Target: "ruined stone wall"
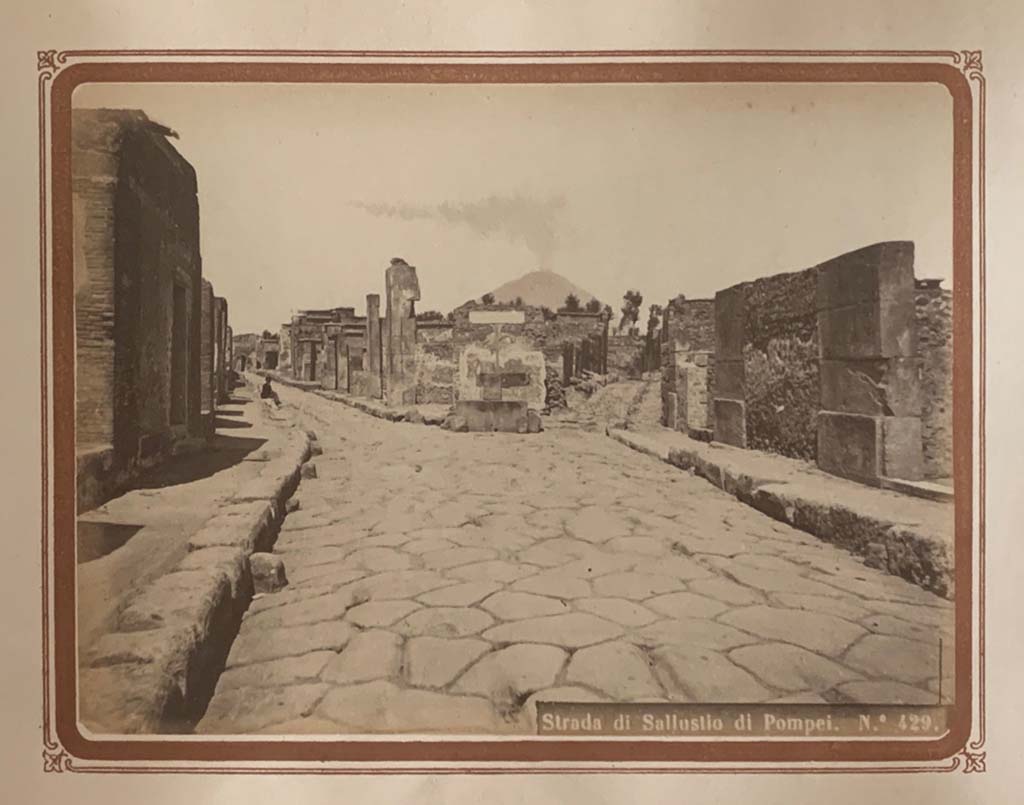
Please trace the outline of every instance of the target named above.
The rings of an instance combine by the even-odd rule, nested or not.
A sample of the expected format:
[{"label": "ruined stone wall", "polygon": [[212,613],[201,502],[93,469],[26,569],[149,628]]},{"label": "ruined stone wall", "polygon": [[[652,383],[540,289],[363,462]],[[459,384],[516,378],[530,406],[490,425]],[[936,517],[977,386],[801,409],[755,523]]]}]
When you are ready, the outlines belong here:
[{"label": "ruined stone wall", "polygon": [[454,325],[448,322],[419,322],[417,330],[416,355],[416,402],[420,404],[432,404],[453,403],[457,397],[456,387],[458,366],[453,338],[454,332]]},{"label": "ruined stone wall", "polygon": [[687,300],[678,296],[666,305],[661,329],[662,423],[667,427],[690,433],[696,430],[705,431],[713,427],[711,400],[715,336],[714,301],[710,299]]},{"label": "ruined stone wall", "polygon": [[195,171],[165,139],[166,131],[151,123],[142,112],[122,110],[75,110],[72,120],[72,172],[76,322],[76,423],[79,448],[111,447],[110,473],[128,470],[140,461],[154,460],[178,438],[205,433],[202,405],[202,291]]},{"label": "ruined stone wall", "polygon": [[230,397],[228,385],[228,371],[230,367],[228,361],[229,345],[228,304],[225,298],[219,297],[214,297],[214,304],[216,336],[215,351],[215,380],[217,403],[226,403]]},{"label": "ruined stone wall", "polygon": [[952,292],[941,288],[937,281],[918,283],[915,292],[915,313],[918,341],[918,350],[921,362],[922,431],[924,474],[926,478],[948,478],[952,476],[953,417],[952,392],[953,333],[952,326]]},{"label": "ruined stone wall", "polygon": [[644,338],[637,334],[626,334],[624,335],[610,335],[607,340],[607,373],[622,378],[630,378],[635,379],[641,377],[644,348]]},{"label": "ruined stone wall", "polygon": [[[203,415],[207,421],[207,427],[212,433],[215,423],[215,381],[214,344],[215,339],[214,318],[214,290],[212,284],[203,279],[201,295],[201,404]],[[246,352],[243,340],[242,354]]]},{"label": "ruined stone wall", "polygon": [[279,354],[278,371],[284,373],[290,374],[292,369],[292,346],[291,323],[281,325],[279,336]]},{"label": "ruined stone wall", "polygon": [[817,269],[759,279],[744,286],[743,354],[747,439],[747,447],[813,461],[817,452],[817,416],[820,406],[820,390],[818,370],[818,336],[816,299]]},{"label": "ruined stone wall", "polygon": [[257,351],[260,335],[252,333],[246,333],[233,336],[233,360],[232,364],[236,370],[243,371],[243,361],[245,370],[256,369]]}]

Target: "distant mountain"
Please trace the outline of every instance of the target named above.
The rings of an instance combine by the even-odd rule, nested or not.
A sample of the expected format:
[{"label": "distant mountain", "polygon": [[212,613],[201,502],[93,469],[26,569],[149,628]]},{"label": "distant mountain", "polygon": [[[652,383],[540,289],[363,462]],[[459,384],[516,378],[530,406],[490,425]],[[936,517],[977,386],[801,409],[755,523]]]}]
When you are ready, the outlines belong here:
[{"label": "distant mountain", "polygon": [[564,305],[564,301],[569,294],[575,294],[583,306],[595,296],[574,284],[557,273],[549,270],[537,270],[505,283],[492,291],[497,302],[513,302],[520,296],[526,305],[545,306],[555,311]]}]

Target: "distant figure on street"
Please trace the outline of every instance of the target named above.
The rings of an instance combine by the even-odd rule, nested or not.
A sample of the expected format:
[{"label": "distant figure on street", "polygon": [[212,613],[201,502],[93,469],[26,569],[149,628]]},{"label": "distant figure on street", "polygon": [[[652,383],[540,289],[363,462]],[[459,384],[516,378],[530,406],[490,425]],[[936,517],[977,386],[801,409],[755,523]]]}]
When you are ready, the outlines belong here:
[{"label": "distant figure on street", "polygon": [[273,389],[271,385],[271,381],[269,377],[267,377],[261,389],[260,395],[262,399],[269,399],[273,401],[275,405],[279,407],[281,403],[279,396]]}]

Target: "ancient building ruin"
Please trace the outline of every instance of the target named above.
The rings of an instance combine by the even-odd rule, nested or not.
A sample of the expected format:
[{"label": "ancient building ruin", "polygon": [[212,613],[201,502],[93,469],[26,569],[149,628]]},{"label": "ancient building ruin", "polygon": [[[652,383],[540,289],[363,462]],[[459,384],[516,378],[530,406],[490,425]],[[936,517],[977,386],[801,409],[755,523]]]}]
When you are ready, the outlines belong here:
[{"label": "ancient building ruin", "polygon": [[889,479],[912,480],[948,477],[951,473],[951,295],[934,281],[915,281],[912,242],[885,242],[859,249],[802,271],[766,277],[718,291],[713,300],[672,300],[666,308],[662,350],[663,424],[693,436],[810,461],[831,473],[873,484]]},{"label": "ancient building ruin", "polygon": [[76,335],[76,429],[80,511],[107,497],[143,466],[158,461],[182,438],[207,435],[214,404],[210,399],[223,387],[217,372],[216,326],[227,332],[227,304],[217,305],[211,286],[203,284],[199,242],[199,216],[195,170],[169,143],[170,130],[151,121],[141,110],[74,110],[72,120],[72,169]]}]

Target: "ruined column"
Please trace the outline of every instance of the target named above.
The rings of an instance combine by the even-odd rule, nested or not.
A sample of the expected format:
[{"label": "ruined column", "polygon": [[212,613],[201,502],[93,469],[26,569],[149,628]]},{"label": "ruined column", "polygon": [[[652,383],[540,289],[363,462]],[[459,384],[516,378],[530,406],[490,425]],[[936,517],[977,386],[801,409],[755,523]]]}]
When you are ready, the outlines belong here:
[{"label": "ruined column", "polygon": [[366,339],[367,361],[366,369],[368,376],[368,390],[369,396],[380,399],[382,395],[382,352],[380,314],[380,298],[378,294],[368,294],[366,298]]},{"label": "ruined column", "polygon": [[715,372],[713,394],[714,439],[723,443],[746,448],[747,442],[744,353],[743,355],[745,308],[747,287],[743,284],[717,292],[714,301],[715,331]]},{"label": "ruined column", "polygon": [[415,357],[416,327],[414,303],[420,299],[420,291],[415,268],[400,258],[394,258],[386,271],[386,283],[387,303],[384,332],[384,373],[386,380],[386,401],[389,406],[415,405]]},{"label": "ruined column", "polygon": [[912,242],[883,242],[843,255],[820,265],[817,280],[818,327],[820,346],[821,411],[818,416],[818,465],[831,473],[871,483],[887,477],[918,481],[923,475],[922,408],[916,333],[913,265],[914,247]]},{"label": "ruined column", "polygon": [[203,418],[204,433],[212,433],[214,427],[215,393],[215,362],[214,358],[215,348],[214,295],[212,284],[204,279],[201,284],[201,311],[200,315],[201,345],[201,414]]}]

